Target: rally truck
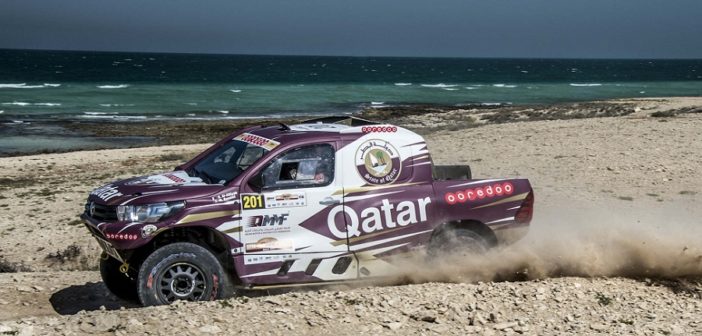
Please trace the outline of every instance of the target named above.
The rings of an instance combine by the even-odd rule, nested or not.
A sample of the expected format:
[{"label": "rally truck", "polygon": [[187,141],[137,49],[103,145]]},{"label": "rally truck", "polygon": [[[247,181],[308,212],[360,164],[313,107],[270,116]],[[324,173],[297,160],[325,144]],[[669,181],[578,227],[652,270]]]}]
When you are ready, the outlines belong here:
[{"label": "rally truck", "polygon": [[[403,272],[401,257],[419,253],[428,258],[435,258],[442,253],[471,252],[471,257],[499,245],[512,243],[526,234],[533,212],[533,191],[527,179],[472,179],[468,166],[434,166],[426,141],[418,134],[402,127],[354,118],[328,117],[292,125],[257,126],[236,131],[171,172],[122,180],[99,187],[90,193],[82,219],[103,250],[100,262],[100,272],[106,287],[119,298],[139,301],[144,305],[168,304],[176,300],[210,300],[227,297],[240,290],[359,281]],[[453,150],[462,150],[459,143]]]}]

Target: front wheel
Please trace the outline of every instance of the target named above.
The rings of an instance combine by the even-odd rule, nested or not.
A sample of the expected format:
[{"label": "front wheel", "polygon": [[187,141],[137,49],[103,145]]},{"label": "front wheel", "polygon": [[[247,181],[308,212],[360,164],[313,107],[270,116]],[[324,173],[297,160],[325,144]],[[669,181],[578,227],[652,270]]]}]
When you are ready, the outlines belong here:
[{"label": "front wheel", "polygon": [[154,251],[141,265],[138,278],[138,295],[142,305],[147,306],[169,304],[177,300],[202,301],[219,299],[231,295],[229,277],[222,265],[210,251],[201,246],[191,243],[180,242],[167,245]]}]

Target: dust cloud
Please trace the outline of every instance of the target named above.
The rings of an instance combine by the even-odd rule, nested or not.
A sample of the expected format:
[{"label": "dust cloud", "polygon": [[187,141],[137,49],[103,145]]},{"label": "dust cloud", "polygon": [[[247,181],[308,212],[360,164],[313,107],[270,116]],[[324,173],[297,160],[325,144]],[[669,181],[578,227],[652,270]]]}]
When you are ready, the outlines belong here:
[{"label": "dust cloud", "polygon": [[639,204],[626,207],[604,202],[600,204],[588,204],[575,207],[571,204],[547,204],[541,209],[537,208],[528,235],[514,245],[495,249],[482,256],[445,257],[428,265],[425,258],[418,256],[402,266],[404,270],[402,277],[392,279],[391,283],[452,282],[502,281],[526,280],[568,276],[601,277],[669,278],[702,276],[702,233],[701,212],[694,204],[666,206],[659,204]]}]

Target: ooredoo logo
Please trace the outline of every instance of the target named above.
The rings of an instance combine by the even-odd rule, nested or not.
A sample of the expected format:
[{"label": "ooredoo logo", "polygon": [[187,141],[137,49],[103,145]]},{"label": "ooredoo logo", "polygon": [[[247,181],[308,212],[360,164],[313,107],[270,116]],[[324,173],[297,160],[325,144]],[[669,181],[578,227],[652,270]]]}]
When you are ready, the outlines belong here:
[{"label": "ooredoo logo", "polygon": [[446,202],[450,205],[453,205],[457,203],[463,203],[467,201],[473,201],[477,199],[491,198],[496,196],[511,195],[514,191],[513,185],[509,182],[505,182],[503,183],[496,183],[491,185],[474,188],[461,191],[446,193],[444,197]]},{"label": "ooredoo logo", "polygon": [[366,141],[358,148],[355,158],[355,162],[359,175],[366,181],[371,184],[386,184],[395,181],[399,175],[401,167],[399,153],[389,142],[382,140],[375,139]]},{"label": "ooredoo logo", "polygon": [[365,126],[361,129],[363,133],[373,133],[377,132],[382,133],[392,133],[397,132],[398,127],[392,126]]}]

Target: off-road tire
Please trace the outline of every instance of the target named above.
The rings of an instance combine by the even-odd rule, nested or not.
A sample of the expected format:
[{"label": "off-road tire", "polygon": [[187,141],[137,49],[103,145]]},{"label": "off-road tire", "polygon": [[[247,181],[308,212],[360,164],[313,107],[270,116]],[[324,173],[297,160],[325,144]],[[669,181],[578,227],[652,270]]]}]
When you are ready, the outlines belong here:
[{"label": "off-road tire", "polygon": [[122,263],[116,259],[109,256],[103,253],[100,259],[99,266],[100,272],[103,282],[107,288],[112,294],[121,299],[132,302],[139,302],[137,290],[137,285],[136,272],[124,274],[119,269]]},{"label": "off-road tire", "polygon": [[460,228],[449,228],[439,232],[433,237],[429,244],[427,253],[430,258],[435,258],[441,256],[460,256],[481,255],[486,253],[492,247],[487,239],[476,232],[468,229]]},{"label": "off-road tire", "polygon": [[220,262],[208,249],[196,244],[184,242],[179,242],[164,246],[152,252],[140,266],[138,280],[138,296],[143,306],[148,306],[169,304],[177,300],[202,301],[214,300],[228,297],[234,294],[229,276]]}]

